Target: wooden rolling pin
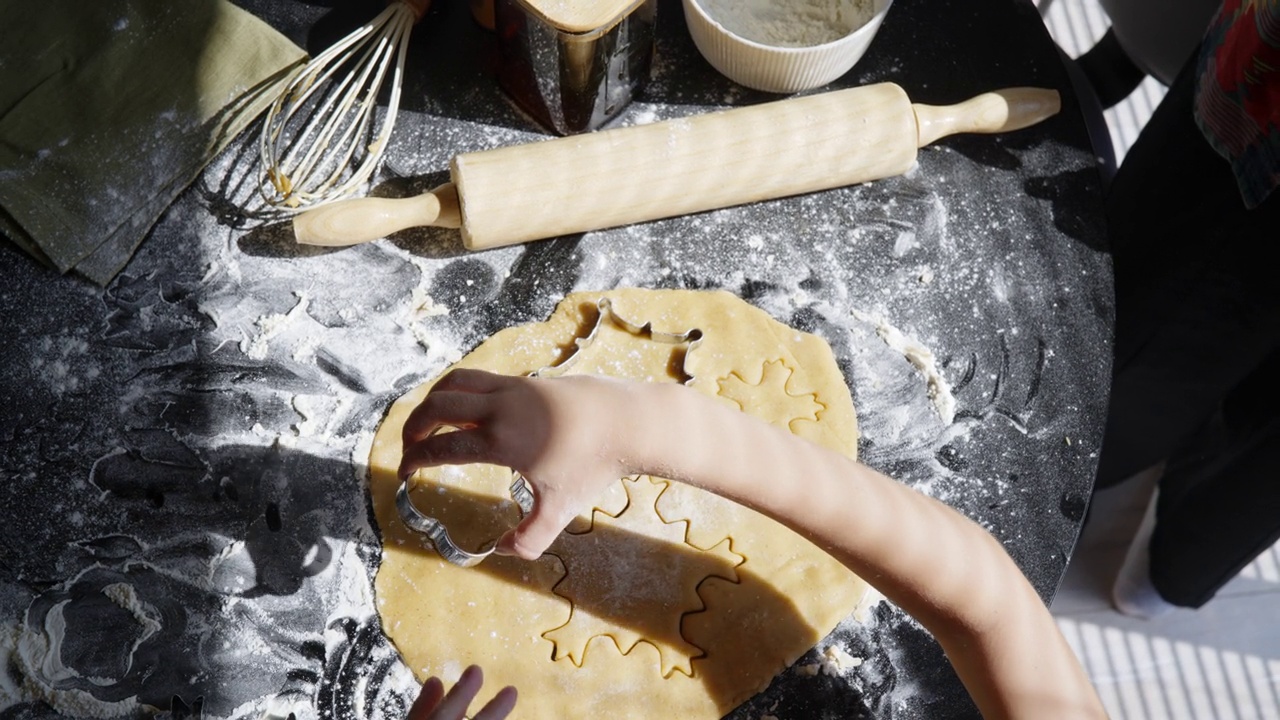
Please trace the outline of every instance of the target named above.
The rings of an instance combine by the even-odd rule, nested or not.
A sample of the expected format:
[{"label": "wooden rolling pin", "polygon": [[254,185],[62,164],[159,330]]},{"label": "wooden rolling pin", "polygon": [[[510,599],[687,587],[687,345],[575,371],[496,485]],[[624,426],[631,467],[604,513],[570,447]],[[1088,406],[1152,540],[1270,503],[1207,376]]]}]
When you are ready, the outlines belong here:
[{"label": "wooden rolling pin", "polygon": [[297,242],[338,247],[372,240],[415,226],[460,227],[465,247],[477,250],[658,219],[833,188],[903,174],[916,162],[917,149],[951,133],[995,133],[1028,127],[1060,111],[1058,92],[1040,88],[1012,88],[983,94],[951,107],[912,104],[903,89],[893,83],[882,83],[654,123],[458,155],[451,163],[451,182],[414,198],[363,198],[340,201],[299,214],[293,221]]}]

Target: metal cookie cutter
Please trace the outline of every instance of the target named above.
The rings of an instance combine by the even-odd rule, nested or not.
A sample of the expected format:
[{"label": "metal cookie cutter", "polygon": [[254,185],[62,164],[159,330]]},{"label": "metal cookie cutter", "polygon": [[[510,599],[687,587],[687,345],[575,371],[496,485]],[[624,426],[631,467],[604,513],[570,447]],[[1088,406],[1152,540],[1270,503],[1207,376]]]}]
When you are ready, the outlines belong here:
[{"label": "metal cookie cutter", "polygon": [[[582,353],[596,341],[601,327],[607,324],[613,324],[634,335],[647,337],[652,341],[664,344],[688,344],[686,355],[698,346],[703,336],[702,331],[696,328],[679,334],[654,331],[649,323],[641,325],[630,322],[617,315],[609,298],[604,297],[597,301],[598,318],[590,333],[584,338],[578,338],[576,351],[557,365],[542,368],[530,374],[534,377],[557,377],[568,373]],[[438,519],[423,514],[413,505],[408,492],[408,480],[404,480],[398,489],[396,497],[396,507],[401,518],[410,529],[426,535],[439,554],[450,563],[464,568],[477,565],[491,554],[496,543],[496,539],[485,544],[485,549],[474,553],[464,550],[453,541],[444,525]],[[522,517],[532,511],[534,498],[527,480],[519,473],[515,473],[509,489],[511,497],[520,510]]]},{"label": "metal cookie cutter", "polygon": [[[557,365],[545,367],[530,374],[534,377],[558,377],[571,371],[575,361],[597,340],[601,326],[612,324],[634,335],[647,337],[654,342],[673,345],[688,344],[686,355],[696,349],[702,340],[703,334],[700,329],[694,328],[682,333],[669,333],[653,330],[651,323],[639,324],[633,323],[617,315],[609,297],[603,297],[597,301],[598,318],[587,337],[578,339],[576,351]],[[691,378],[681,367],[680,372],[687,378]]]},{"label": "metal cookie cutter", "polygon": [[[496,543],[496,539],[488,542],[481,551],[473,553],[463,549],[452,540],[446,528],[438,519],[423,514],[413,505],[408,492],[408,479],[401,483],[396,496],[396,506],[401,518],[409,529],[425,534],[438,553],[449,562],[464,568],[475,566],[491,554]],[[520,510],[522,517],[531,511],[533,506],[533,496],[525,478],[517,473],[509,488],[511,497]]]}]

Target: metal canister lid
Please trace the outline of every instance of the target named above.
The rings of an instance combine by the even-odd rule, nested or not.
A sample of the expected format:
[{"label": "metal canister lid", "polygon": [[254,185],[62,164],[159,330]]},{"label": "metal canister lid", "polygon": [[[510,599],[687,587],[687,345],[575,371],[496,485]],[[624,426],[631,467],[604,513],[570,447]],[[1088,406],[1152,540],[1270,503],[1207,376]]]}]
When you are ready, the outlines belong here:
[{"label": "metal canister lid", "polygon": [[499,83],[526,112],[560,135],[595,130],[621,112],[648,79],[653,53],[657,0],[495,0],[495,15],[499,45]]},{"label": "metal canister lid", "polygon": [[545,23],[563,32],[577,34],[593,33],[611,28],[641,4],[644,0],[517,0],[517,2]]}]

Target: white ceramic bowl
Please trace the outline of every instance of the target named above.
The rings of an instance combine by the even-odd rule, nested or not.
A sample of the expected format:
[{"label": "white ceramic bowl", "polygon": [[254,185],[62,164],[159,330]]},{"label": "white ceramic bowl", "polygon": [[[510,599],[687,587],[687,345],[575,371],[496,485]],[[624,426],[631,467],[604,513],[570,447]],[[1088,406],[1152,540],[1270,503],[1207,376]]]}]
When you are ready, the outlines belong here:
[{"label": "white ceramic bowl", "polygon": [[710,14],[698,0],[683,0],[686,22],[696,46],[712,66],[735,82],[754,89],[778,93],[794,93],[823,86],[848,72],[863,55],[879,28],[893,0],[873,0],[873,14],[865,24],[839,39],[822,44],[803,47],[775,46],[742,37],[732,32]]}]

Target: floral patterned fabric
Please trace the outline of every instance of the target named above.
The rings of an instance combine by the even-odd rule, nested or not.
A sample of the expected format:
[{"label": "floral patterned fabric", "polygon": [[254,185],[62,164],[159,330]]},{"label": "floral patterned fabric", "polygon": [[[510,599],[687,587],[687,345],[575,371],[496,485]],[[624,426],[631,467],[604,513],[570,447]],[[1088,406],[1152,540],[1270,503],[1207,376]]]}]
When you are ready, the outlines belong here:
[{"label": "floral patterned fabric", "polygon": [[1246,206],[1257,207],[1280,183],[1280,0],[1226,0],[1206,32],[1199,58],[1199,79],[1195,104],[1196,119],[1207,140],[1231,164]]}]

